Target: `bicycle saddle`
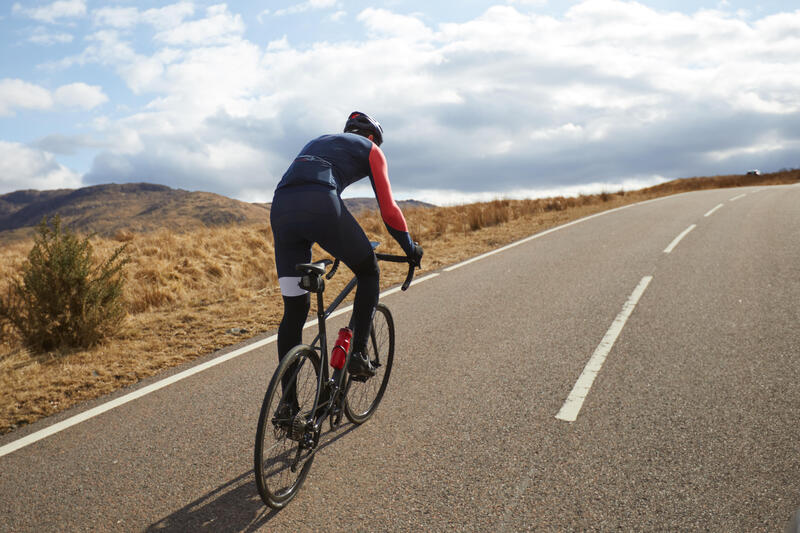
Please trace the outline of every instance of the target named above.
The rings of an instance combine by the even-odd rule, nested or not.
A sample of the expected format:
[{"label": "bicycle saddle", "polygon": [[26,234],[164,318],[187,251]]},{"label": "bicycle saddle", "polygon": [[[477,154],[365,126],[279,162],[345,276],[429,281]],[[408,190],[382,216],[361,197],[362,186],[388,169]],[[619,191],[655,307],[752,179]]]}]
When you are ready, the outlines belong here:
[{"label": "bicycle saddle", "polygon": [[299,272],[307,274],[312,274],[323,275],[325,272],[326,266],[331,264],[331,261],[326,259],[317,262],[309,263],[297,264],[295,269]]}]

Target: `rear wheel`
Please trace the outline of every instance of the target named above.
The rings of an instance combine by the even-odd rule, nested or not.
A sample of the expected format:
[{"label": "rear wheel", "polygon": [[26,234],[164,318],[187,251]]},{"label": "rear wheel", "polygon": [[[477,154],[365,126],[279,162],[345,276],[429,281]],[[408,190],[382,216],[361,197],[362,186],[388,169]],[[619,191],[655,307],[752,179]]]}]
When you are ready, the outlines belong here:
[{"label": "rear wheel", "polygon": [[375,375],[364,381],[356,378],[349,377],[347,392],[344,407],[345,414],[349,421],[355,424],[360,424],[369,419],[377,408],[383,396],[390,377],[393,361],[395,337],[393,320],[389,309],[383,304],[377,305],[367,345],[366,354],[377,371]]},{"label": "rear wheel", "polygon": [[[313,452],[319,438],[305,429],[310,417],[317,391],[320,361],[316,352],[308,345],[298,345],[285,356],[272,377],[263,402],[258,424],[254,455],[256,484],[263,501],[274,510],[285,506],[297,493],[305,480],[314,458]],[[284,394],[282,382],[295,383],[296,401],[291,398],[291,386]]]}]

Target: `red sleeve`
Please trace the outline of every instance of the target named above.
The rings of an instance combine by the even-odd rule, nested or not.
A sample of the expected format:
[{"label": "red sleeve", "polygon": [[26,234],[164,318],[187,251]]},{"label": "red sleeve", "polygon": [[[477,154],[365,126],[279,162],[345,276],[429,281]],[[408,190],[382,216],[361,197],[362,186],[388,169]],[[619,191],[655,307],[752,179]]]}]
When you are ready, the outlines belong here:
[{"label": "red sleeve", "polygon": [[377,145],[373,144],[369,156],[369,160],[372,176],[374,188],[383,220],[389,226],[393,229],[404,232],[408,231],[405,219],[400,209],[393,198],[391,188],[388,177],[388,167],[384,154]]}]

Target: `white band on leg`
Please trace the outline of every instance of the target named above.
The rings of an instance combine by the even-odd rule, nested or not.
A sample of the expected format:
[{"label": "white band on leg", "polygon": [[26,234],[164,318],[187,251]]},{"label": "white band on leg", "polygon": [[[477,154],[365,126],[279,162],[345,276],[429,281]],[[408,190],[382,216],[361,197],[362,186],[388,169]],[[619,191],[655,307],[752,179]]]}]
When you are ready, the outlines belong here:
[{"label": "white band on leg", "polygon": [[305,295],[309,292],[299,287],[299,283],[302,278],[298,276],[296,277],[279,277],[279,282],[282,296],[293,297]]}]

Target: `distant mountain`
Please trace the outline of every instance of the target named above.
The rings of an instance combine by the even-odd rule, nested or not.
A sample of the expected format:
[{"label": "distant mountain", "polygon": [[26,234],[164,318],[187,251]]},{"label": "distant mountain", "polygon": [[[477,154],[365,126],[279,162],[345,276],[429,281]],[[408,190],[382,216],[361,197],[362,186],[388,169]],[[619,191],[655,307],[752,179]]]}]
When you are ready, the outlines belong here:
[{"label": "distant mountain", "polygon": [[[361,197],[363,198],[347,198],[343,199],[344,204],[352,213],[356,214],[365,210],[378,210],[378,204],[376,198]],[[398,200],[396,202],[401,209],[418,208],[432,208],[437,206],[433,204],[411,199],[412,200]],[[272,203],[256,203],[256,205],[263,207],[269,210]]]},{"label": "distant mountain", "polygon": [[[149,183],[128,183],[99,185],[75,189],[64,189],[44,191],[24,190],[0,195],[0,239],[30,235],[44,217],[60,216],[64,224],[76,231],[112,236],[121,230],[146,232],[164,228],[180,231],[203,226],[268,222],[270,205],[244,202],[207,192],[192,192]],[[345,199],[345,203],[354,214],[369,209],[378,209],[375,198]],[[397,202],[402,208],[434,206],[422,202],[409,200]]]},{"label": "distant mountain", "polygon": [[66,225],[75,230],[83,232],[95,232],[101,235],[113,235],[120,230],[143,232],[166,228],[177,230],[184,230],[199,226],[215,226],[233,223],[268,222],[269,211],[262,206],[231,199],[220,195],[204,192],[191,192],[149,183],[129,183],[100,185],[76,189],[65,189],[46,191],[24,190],[0,196],[0,233],[29,234],[29,229],[38,225],[44,217],[52,217],[58,214]]},{"label": "distant mountain", "polygon": [[[343,200],[348,209],[353,213],[357,213],[366,210],[378,210],[378,204],[376,198],[350,198]],[[436,207],[435,205],[415,200],[401,200],[396,202],[402,210],[419,207],[426,208]]]}]

